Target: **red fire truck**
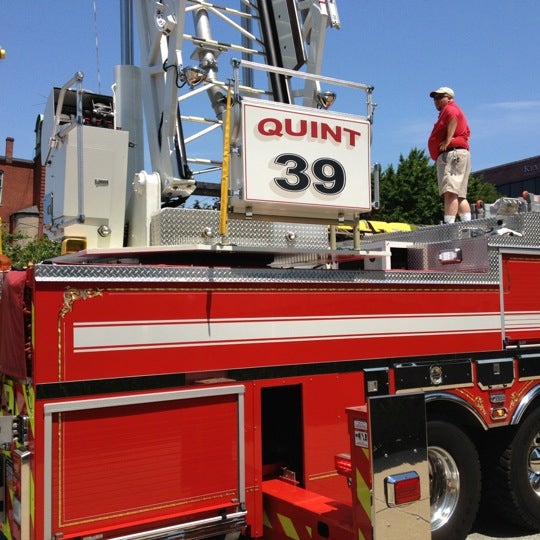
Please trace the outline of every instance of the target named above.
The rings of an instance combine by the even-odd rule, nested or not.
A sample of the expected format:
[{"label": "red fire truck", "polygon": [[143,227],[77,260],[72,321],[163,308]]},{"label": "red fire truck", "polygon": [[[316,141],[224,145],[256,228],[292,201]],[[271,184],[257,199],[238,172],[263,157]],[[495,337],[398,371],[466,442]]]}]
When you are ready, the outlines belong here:
[{"label": "red fire truck", "polygon": [[[4,275],[0,314],[2,488],[0,492],[3,538],[10,540],[308,539],[465,538],[483,499],[523,526],[540,531],[540,293],[534,283],[540,263],[539,198],[501,199],[476,221],[360,237],[360,217],[378,204],[370,160],[373,87],[320,75],[325,30],[340,25],[335,1],[258,0],[223,6],[200,0],[122,1],[123,64],[117,67],[113,97],[84,91],[82,72],[51,92],[41,127],[41,158],[47,170],[43,220],[49,237],[62,241],[64,256]],[[363,93],[367,106],[365,114],[332,111],[339,92]],[[219,206],[202,210],[185,206],[191,196],[215,194],[219,189]],[[139,32],[140,68],[132,63],[131,20],[135,15]],[[143,106],[152,172],[144,172]],[[350,226],[352,239],[340,241],[341,226]]]}]

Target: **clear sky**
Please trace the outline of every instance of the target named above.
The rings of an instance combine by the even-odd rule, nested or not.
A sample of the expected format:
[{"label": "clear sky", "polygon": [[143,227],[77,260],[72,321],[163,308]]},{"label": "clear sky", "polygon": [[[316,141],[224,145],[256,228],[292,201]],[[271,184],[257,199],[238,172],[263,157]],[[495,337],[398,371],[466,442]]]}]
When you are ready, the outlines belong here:
[{"label": "clear sky", "polygon": [[[449,3],[436,0],[336,0],[342,24],[341,30],[328,30],[323,71],[325,75],[369,84],[375,86],[374,101],[378,104],[373,130],[372,161],[386,166],[397,163],[400,155],[407,156],[412,147],[426,149],[426,140],[436,118],[436,111],[428,93],[440,86],[450,86],[455,90],[457,102],[467,114],[472,132],[471,145],[473,171],[540,155],[540,79],[538,57],[540,50],[540,0],[455,0]],[[63,85],[77,70],[85,73],[84,88],[95,92],[110,93],[114,64],[120,64],[119,9],[117,0],[0,0],[0,44],[6,51],[6,58],[0,61],[0,156],[5,153],[5,137],[15,137],[14,153],[17,158],[32,159],[35,145],[34,129],[37,116],[43,112],[51,87]],[[215,1],[237,7],[236,0]]]}]

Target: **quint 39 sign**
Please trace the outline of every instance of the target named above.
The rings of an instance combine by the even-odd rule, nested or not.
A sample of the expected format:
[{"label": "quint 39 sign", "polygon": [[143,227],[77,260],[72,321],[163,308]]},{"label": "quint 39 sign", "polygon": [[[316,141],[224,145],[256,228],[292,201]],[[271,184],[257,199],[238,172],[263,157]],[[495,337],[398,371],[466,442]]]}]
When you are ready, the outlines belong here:
[{"label": "quint 39 sign", "polygon": [[369,211],[371,207],[370,157],[369,153],[370,123],[364,118],[308,108],[257,100],[244,99],[242,103],[242,151],[243,197],[245,204],[264,214],[286,215],[328,219],[338,218],[351,219],[356,214]]}]

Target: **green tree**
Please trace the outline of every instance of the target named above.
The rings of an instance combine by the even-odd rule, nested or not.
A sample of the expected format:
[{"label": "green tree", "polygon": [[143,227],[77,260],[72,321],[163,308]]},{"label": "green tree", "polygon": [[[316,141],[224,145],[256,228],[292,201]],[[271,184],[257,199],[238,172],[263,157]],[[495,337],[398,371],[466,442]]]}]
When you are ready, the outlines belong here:
[{"label": "green tree", "polygon": [[12,234],[3,232],[2,237],[2,253],[9,257],[14,268],[19,268],[26,267],[31,264],[35,264],[52,257],[60,255],[61,249],[60,243],[50,241],[46,235],[30,240],[24,234]]},{"label": "green tree", "polygon": [[[385,170],[381,172],[380,183],[380,194],[381,206],[380,210],[374,211],[369,215],[371,219],[390,222],[401,222],[419,225],[428,225],[441,223],[443,218],[443,204],[438,192],[436,168],[424,151],[413,148],[405,159],[401,154],[396,171],[392,164]],[[468,194],[468,200],[474,204],[478,199],[488,203],[494,202],[500,196],[495,187],[472,176],[469,181]]]},{"label": "green tree", "polygon": [[412,149],[407,158],[400,154],[397,170],[391,165],[381,173],[380,184],[380,191],[381,209],[372,213],[370,218],[390,222],[402,222],[414,224],[429,224],[436,223],[443,217],[437,187],[435,166],[429,164],[429,158],[422,150]]},{"label": "green tree", "polygon": [[486,182],[480,177],[471,176],[468,185],[468,199],[471,204],[472,205],[480,201],[487,203],[492,203],[502,196],[502,195],[493,184]]}]

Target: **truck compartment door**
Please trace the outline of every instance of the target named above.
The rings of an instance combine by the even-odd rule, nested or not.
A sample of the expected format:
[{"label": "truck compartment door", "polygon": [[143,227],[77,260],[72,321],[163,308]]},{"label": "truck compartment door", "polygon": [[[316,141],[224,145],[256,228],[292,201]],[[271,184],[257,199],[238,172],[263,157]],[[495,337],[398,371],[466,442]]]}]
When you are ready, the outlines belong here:
[{"label": "truck compartment door", "polygon": [[540,301],[540,289],[535,285],[540,265],[540,258],[524,250],[514,251],[503,252],[501,256],[501,305],[503,332],[503,339],[506,346],[518,346],[537,345],[540,341],[540,312],[538,308]]},{"label": "truck compartment door", "polygon": [[243,424],[244,386],[234,385],[51,403],[44,405],[45,456],[44,461],[44,538],[82,536],[105,530],[127,533],[167,529],[181,531],[216,524],[220,532],[230,531],[231,521],[240,528],[243,524],[245,493]]}]

